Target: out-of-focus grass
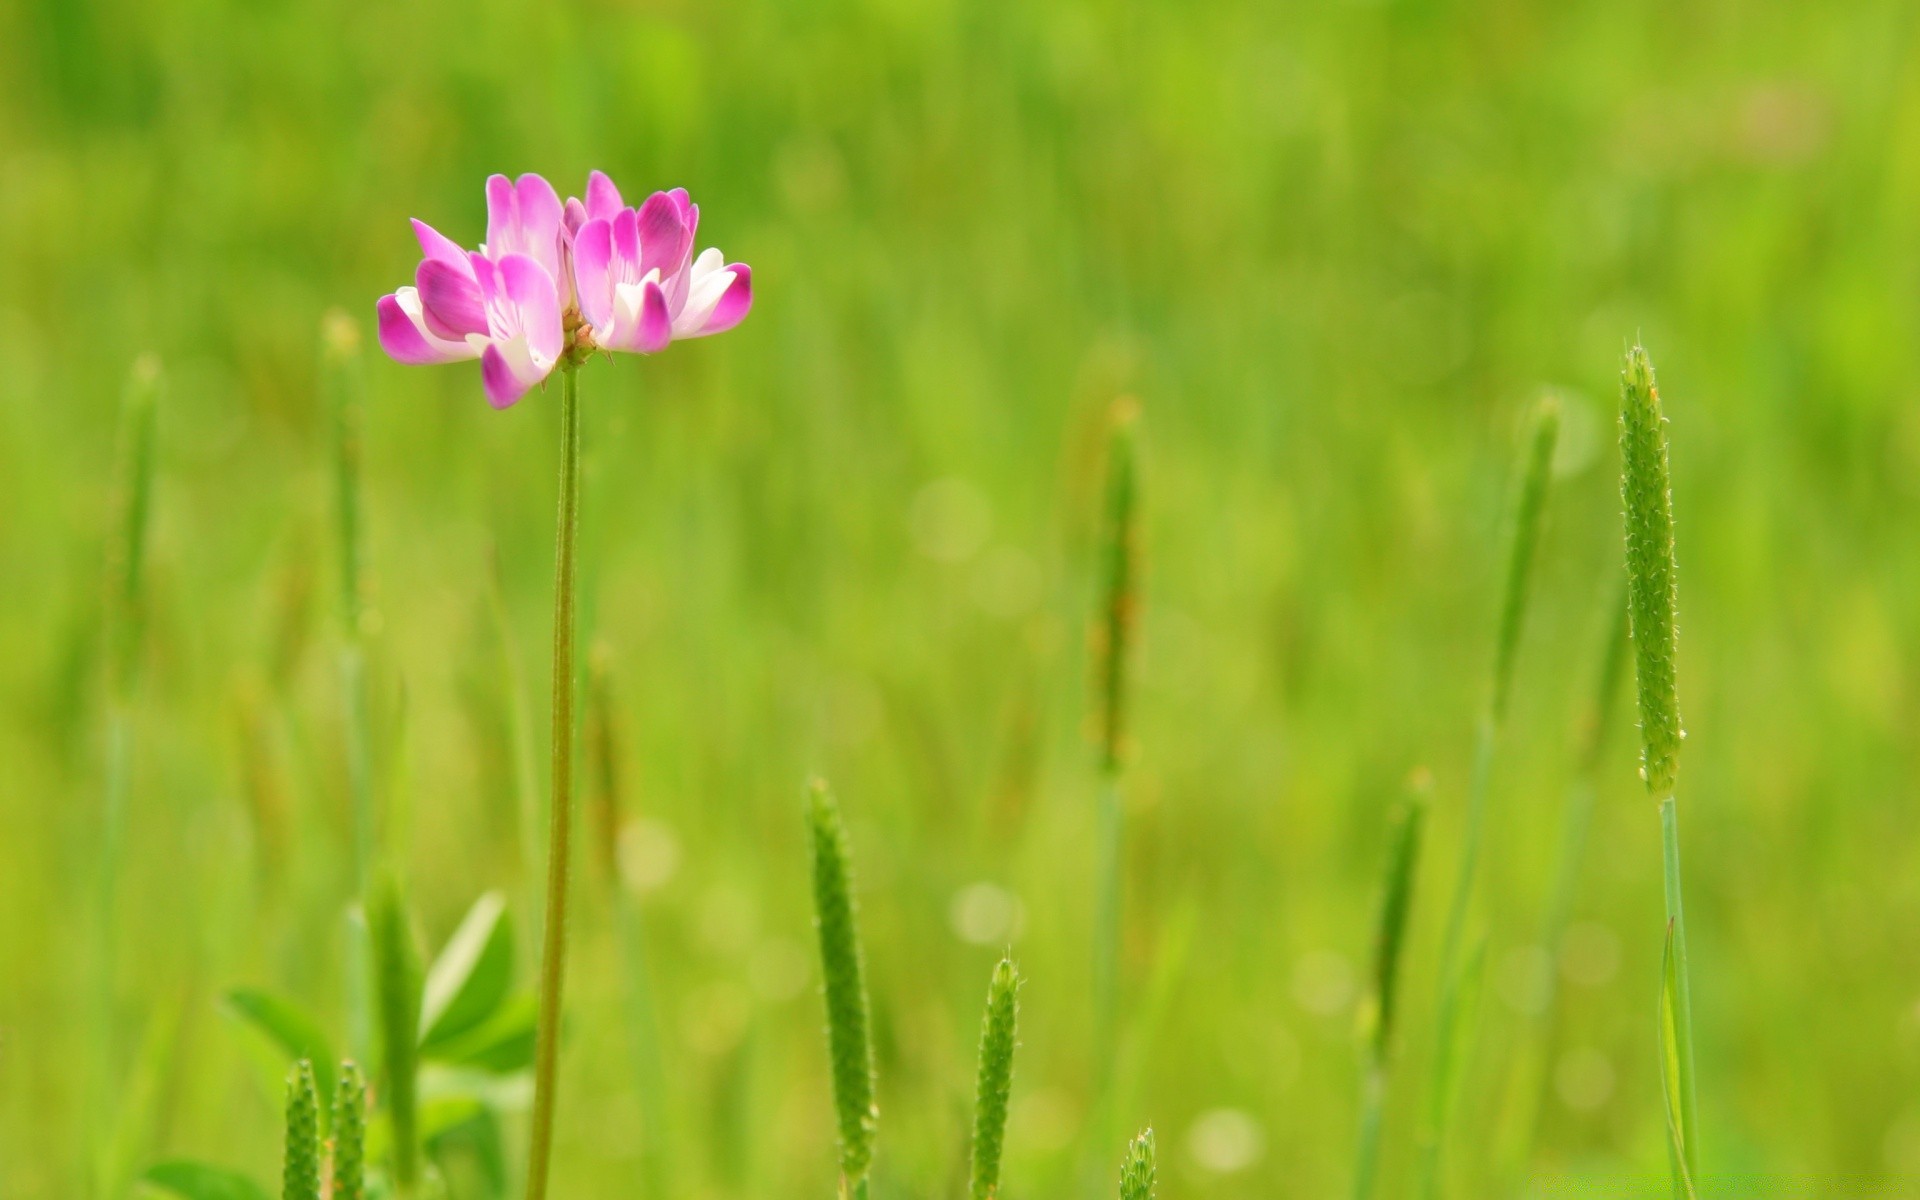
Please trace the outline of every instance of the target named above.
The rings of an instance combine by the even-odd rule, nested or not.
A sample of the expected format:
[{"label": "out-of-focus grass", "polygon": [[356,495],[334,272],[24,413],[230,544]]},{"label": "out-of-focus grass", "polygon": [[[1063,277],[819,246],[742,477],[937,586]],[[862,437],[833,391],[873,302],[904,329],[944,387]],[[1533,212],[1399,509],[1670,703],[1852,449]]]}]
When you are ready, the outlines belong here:
[{"label": "out-of-focus grass", "polygon": [[[1911,5],[1062,3],[360,4],[26,0],[0,8],[0,1161],[7,1196],[64,1197],[81,1177],[90,939],[80,935],[96,834],[100,587],[116,397],[135,352],[156,351],[168,369],[126,871],[118,890],[123,1048],[184,1006],[151,1146],[272,1172],[278,1114],[214,998],[242,980],[302,996],[336,1027],[350,837],[329,612],[329,427],[316,367],[320,314],[339,303],[362,315],[414,265],[408,215],[476,241],[485,172],[542,170],[572,191],[599,165],[629,189],[690,186],[708,239],[755,266],[757,312],[732,335],[586,371],[585,611],[619,678],[649,944],[683,1183],[696,1196],[801,1195],[831,1186],[833,1142],[809,946],[801,781],[832,778],[859,843],[884,1126],[875,1191],[961,1187],[979,980],[1011,941],[1028,977],[1004,1178],[1034,1195],[1072,1184],[1091,1091],[1087,1011],[1095,775],[1084,723],[1103,414],[1120,390],[1142,397],[1146,575],[1133,727],[1123,1016],[1147,1007],[1157,949],[1197,921],[1120,1122],[1162,1131],[1161,1188],[1179,1196],[1328,1195],[1345,1186],[1355,1101],[1352,1024],[1389,804],[1410,766],[1436,773],[1430,846],[1451,855],[1499,574],[1498,518],[1519,412],[1548,384],[1566,395],[1566,448],[1491,814],[1487,1029],[1538,994],[1536,936],[1589,658],[1620,554],[1610,426],[1617,355],[1636,330],[1659,357],[1674,436],[1690,738],[1686,830],[1703,1126],[1719,1169],[1836,1176],[1920,1176],[1916,771],[1920,771],[1920,85]],[[493,414],[471,369],[410,370],[370,361],[365,435],[371,674],[383,786],[402,789],[399,855],[434,945],[485,887],[519,885],[513,787],[485,572],[497,542],[508,618],[537,713],[549,602],[557,392]],[[1568,947],[1558,1082],[1541,1134],[1550,1169],[1661,1175],[1665,1143],[1652,1020],[1661,953],[1657,835],[1622,739],[1602,786]],[[612,922],[581,892],[555,1191],[608,1192],[638,1171]],[[1406,994],[1431,996],[1435,892],[1416,899]],[[285,801],[285,857],[263,886],[254,814],[255,795]],[[1411,1113],[1393,1098],[1383,1192],[1398,1184]],[[1480,1077],[1456,1128],[1494,1124]],[[1462,1178],[1487,1165],[1462,1139]]]}]

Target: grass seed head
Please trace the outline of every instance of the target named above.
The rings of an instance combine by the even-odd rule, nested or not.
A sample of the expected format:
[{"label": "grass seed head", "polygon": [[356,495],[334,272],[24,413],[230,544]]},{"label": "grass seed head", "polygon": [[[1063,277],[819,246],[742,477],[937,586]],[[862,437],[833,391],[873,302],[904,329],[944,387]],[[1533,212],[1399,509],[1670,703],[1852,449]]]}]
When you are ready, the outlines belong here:
[{"label": "grass seed head", "polygon": [[1679,748],[1684,735],[1677,703],[1676,666],[1676,570],[1667,426],[1650,358],[1637,343],[1626,355],[1622,377],[1620,431],[1629,617],[1634,648],[1643,752],[1642,776],[1655,797],[1669,796],[1674,789]]},{"label": "grass seed head", "polygon": [[312,1064],[303,1058],[292,1069],[287,1079],[285,1120],[285,1147],[283,1165],[283,1200],[320,1200],[320,1151],[317,1090]]},{"label": "grass seed head", "polygon": [[972,1157],[971,1200],[990,1200],[998,1194],[1002,1154],[1009,1104],[1014,1053],[1017,1043],[1018,990],[1022,979],[1011,959],[1003,959],[992,974],[981,1033]]},{"label": "grass seed head", "polygon": [[807,814],[812,846],[813,887],[827,1015],[831,1072],[841,1148],[842,1187],[857,1192],[872,1162],[878,1115],[875,1099],[875,1071],[862,954],[856,924],[850,848],[837,804],[823,781],[811,785]]}]

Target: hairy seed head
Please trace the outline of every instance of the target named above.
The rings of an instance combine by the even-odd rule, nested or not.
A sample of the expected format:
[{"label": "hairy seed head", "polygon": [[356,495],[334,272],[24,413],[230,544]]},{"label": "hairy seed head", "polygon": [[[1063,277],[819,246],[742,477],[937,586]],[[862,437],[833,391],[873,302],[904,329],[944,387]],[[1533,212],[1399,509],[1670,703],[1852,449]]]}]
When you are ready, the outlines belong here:
[{"label": "hairy seed head", "polygon": [[1627,354],[1622,375],[1620,431],[1629,617],[1634,650],[1643,751],[1642,776],[1654,797],[1670,796],[1674,788],[1680,744],[1684,736],[1677,701],[1676,668],[1676,572],[1667,426],[1651,363],[1646,351],[1637,344]]}]

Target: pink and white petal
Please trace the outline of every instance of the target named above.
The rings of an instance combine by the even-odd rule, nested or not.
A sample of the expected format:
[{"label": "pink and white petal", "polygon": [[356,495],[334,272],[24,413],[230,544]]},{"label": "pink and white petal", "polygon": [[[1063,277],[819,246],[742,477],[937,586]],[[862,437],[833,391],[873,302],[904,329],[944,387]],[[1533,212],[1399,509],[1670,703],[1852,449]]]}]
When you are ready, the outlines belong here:
[{"label": "pink and white petal", "polygon": [[414,218],[411,223],[425,259],[443,261],[464,269],[467,263],[467,252],[457,244],[422,221]]},{"label": "pink and white petal", "polygon": [[673,338],[672,323],[668,309],[666,295],[658,283],[650,279],[642,285],[642,299],[634,347],[641,353],[653,353],[665,348]]},{"label": "pink and white petal", "polygon": [[613,253],[620,267],[613,272],[615,279],[621,282],[637,283],[643,273],[641,269],[641,243],[637,211],[623,208],[612,221]]},{"label": "pink and white petal", "polygon": [[590,173],[586,191],[586,205],[589,219],[603,218],[610,219],[624,207],[624,203],[616,185],[601,171],[595,170]]},{"label": "pink and white petal", "polygon": [[718,302],[731,283],[731,276],[721,268],[722,264],[718,251],[709,251],[677,280],[686,289],[679,307],[674,307],[671,292],[668,297],[676,337],[692,336],[703,328]]},{"label": "pink and white petal", "polygon": [[678,267],[691,237],[681,208],[670,194],[657,191],[643,203],[637,213],[642,271],[658,269],[664,279]]},{"label": "pink and white petal", "polygon": [[557,232],[561,226],[563,210],[560,198],[551,183],[536,173],[527,173],[520,176],[514,187],[520,221],[529,234]]},{"label": "pink and white petal", "polygon": [[586,207],[579,199],[568,197],[563,208],[563,231],[569,238],[575,235],[591,217]]},{"label": "pink and white petal", "polygon": [[463,339],[468,333],[486,333],[488,325],[481,288],[469,264],[463,261],[457,266],[438,259],[429,259],[421,264],[416,273],[416,282],[426,328],[438,337],[449,340]]},{"label": "pink and white petal", "polygon": [[486,241],[486,248],[495,253],[512,248],[513,232],[517,224],[517,199],[513,181],[503,174],[488,176],[485,186],[488,214]]},{"label": "pink and white petal", "polygon": [[573,268],[576,292],[582,315],[598,333],[609,325],[613,316],[613,296],[609,270],[613,254],[612,224],[606,219],[591,219],[575,235],[573,251]]},{"label": "pink and white petal", "polygon": [[426,365],[450,362],[475,357],[475,352],[465,343],[438,338],[428,331],[422,320],[418,295],[414,288],[406,287],[377,301],[377,334],[383,350],[396,361],[408,365]]},{"label": "pink and white petal", "polygon": [[502,291],[497,268],[493,260],[481,252],[472,252],[469,257],[469,263],[481,292],[483,303],[489,311],[491,321],[491,314]]},{"label": "pink and white petal", "polygon": [[702,327],[691,336],[708,336],[724,332],[736,326],[747,316],[752,304],[751,269],[745,264],[731,264],[723,270],[731,274],[732,280]]},{"label": "pink and white petal", "polygon": [[500,260],[498,267],[508,302],[519,312],[519,328],[526,340],[532,361],[539,369],[539,378],[543,378],[557,361],[564,347],[564,335],[559,296],[553,279],[541,265],[528,255],[508,254]]},{"label": "pink and white petal", "polygon": [[[525,378],[512,360],[514,351],[510,345],[496,342],[488,345],[481,357],[483,384],[488,401],[496,410],[510,407],[520,399],[538,382],[537,378]],[[524,344],[518,348],[524,355]]]}]

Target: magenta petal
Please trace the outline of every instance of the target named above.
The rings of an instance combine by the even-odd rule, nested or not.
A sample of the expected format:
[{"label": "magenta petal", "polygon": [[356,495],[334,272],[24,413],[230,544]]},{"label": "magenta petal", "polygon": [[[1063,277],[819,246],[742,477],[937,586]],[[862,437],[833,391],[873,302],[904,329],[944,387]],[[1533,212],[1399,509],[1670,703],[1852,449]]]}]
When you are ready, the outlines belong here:
[{"label": "magenta petal", "polygon": [[644,202],[637,212],[638,229],[641,251],[640,263],[642,272],[658,268],[663,278],[674,270],[691,240],[681,209],[668,193],[655,193]]},{"label": "magenta petal", "polygon": [[443,261],[464,268],[467,262],[467,252],[454,242],[417,218],[411,222],[425,259]]},{"label": "magenta petal", "polygon": [[650,280],[643,285],[642,302],[639,317],[639,326],[635,340],[636,348],[642,353],[653,353],[665,348],[671,342],[671,320],[665,294],[658,284]]},{"label": "magenta petal", "polygon": [[559,299],[554,280],[539,263],[527,256],[511,254],[501,258],[498,266],[506,297],[520,313],[521,328],[536,359],[536,364],[550,368],[557,360],[564,346],[564,334]]},{"label": "magenta petal", "polygon": [[752,305],[751,270],[746,264],[731,264],[724,269],[733,272],[734,278],[697,336],[705,336],[724,332],[739,324],[747,315]]},{"label": "magenta petal", "polygon": [[515,374],[497,345],[489,345],[482,355],[481,362],[484,388],[489,403],[497,409],[504,409],[512,406],[530,390],[532,382],[522,382]]},{"label": "magenta petal", "polygon": [[576,235],[590,218],[587,208],[579,199],[570,197],[566,200],[563,210],[563,229],[569,237]]},{"label": "magenta petal", "polygon": [[382,349],[397,362],[408,365],[423,365],[440,362],[441,358],[426,341],[420,330],[406,314],[393,294],[381,296],[377,304],[377,334]]},{"label": "magenta petal", "polygon": [[519,177],[514,186],[520,222],[530,237],[557,231],[561,227],[562,209],[560,198],[551,184],[538,174],[528,173]]},{"label": "magenta petal", "polygon": [[481,289],[469,265],[463,261],[457,266],[436,258],[423,262],[416,273],[416,286],[419,292],[426,326],[435,336],[448,340],[459,340],[469,333],[486,334],[488,327]]},{"label": "magenta petal", "polygon": [[612,225],[605,219],[593,219],[581,227],[575,238],[573,259],[576,291],[582,315],[595,328],[604,327],[612,314],[612,289],[609,272],[613,251]]},{"label": "magenta petal", "polygon": [[638,214],[632,209],[622,209],[612,221],[613,250],[615,256],[631,273],[626,275],[615,274],[622,282],[637,282],[641,274],[642,244],[639,232]]},{"label": "magenta petal", "polygon": [[488,214],[486,239],[488,251],[499,254],[510,240],[517,220],[514,183],[506,175],[496,174],[488,177],[485,185]]},{"label": "magenta petal", "polygon": [[590,173],[587,186],[586,205],[589,219],[610,219],[625,206],[616,185],[602,172],[596,170]]}]

